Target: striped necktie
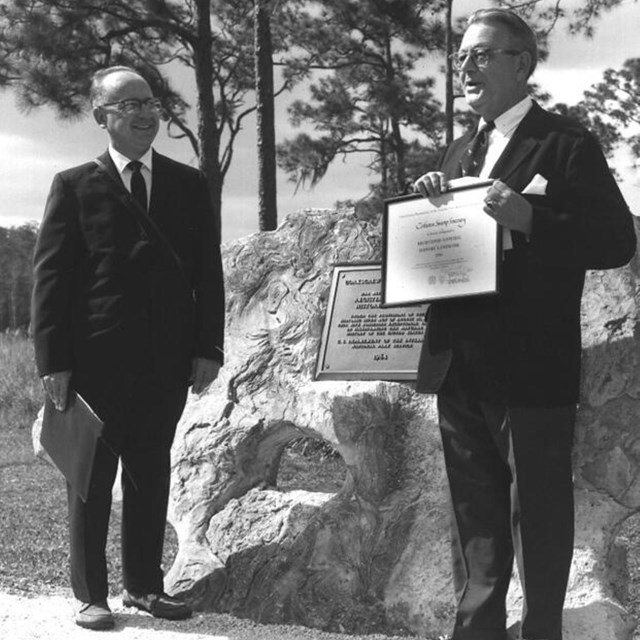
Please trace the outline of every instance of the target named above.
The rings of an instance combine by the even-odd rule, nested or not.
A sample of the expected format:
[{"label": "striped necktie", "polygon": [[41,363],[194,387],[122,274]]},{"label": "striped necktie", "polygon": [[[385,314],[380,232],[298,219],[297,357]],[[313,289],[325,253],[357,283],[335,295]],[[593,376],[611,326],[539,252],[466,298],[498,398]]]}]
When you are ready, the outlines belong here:
[{"label": "striped necktie", "polygon": [[483,166],[487,151],[490,132],[495,128],[495,123],[491,121],[483,124],[478,131],[470,143],[464,151],[460,161],[460,167],[463,176],[478,176]]}]

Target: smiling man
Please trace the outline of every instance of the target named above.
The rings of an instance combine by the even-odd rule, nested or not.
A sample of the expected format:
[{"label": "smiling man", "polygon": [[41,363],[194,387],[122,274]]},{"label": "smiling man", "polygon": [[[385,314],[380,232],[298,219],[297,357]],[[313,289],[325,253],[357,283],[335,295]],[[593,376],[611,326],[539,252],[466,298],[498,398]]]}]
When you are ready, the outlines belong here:
[{"label": "smiling man", "polygon": [[528,96],[527,83],[537,64],[536,37],[527,24],[515,14],[505,9],[486,9],[472,14],[458,52],[453,56],[469,107],[480,116],[478,129],[453,142],[445,152],[439,168],[420,177],[413,187],[429,198],[449,189],[449,180],[467,175],[493,179],[479,215],[489,215],[499,223],[504,241],[499,294],[435,302],[430,306],[416,389],[437,394],[440,428],[452,503],[453,579],[457,602],[453,640],[506,640],[506,598],[515,556],[523,593],[521,637],[530,640],[561,640],[563,606],[573,551],[574,517],[571,453],[580,379],[580,304],[586,269],[616,268],[630,261],[636,248],[633,220],[594,137],[576,122],[544,111]]},{"label": "smiling man", "polygon": [[113,485],[120,458],[123,469],[122,545],[124,604],[142,609],[159,618],[178,619],[192,615],[188,605],[164,593],[161,564],[170,478],[170,449],[190,383],[195,393],[202,393],[216,377],[223,360],[224,296],[220,251],[206,182],[201,172],[156,153],[151,147],[160,126],[160,106],[143,77],[128,67],[113,67],[97,72],[90,87],[94,119],[109,137],[109,150],[95,160],[60,173],[54,178],[36,245],[32,322],[37,366],[48,396],[58,410],[65,410],[71,392],[79,392],[104,422],[104,432],[93,461],[89,495],[85,503],[68,487],[72,591],[79,602],[75,623],[88,629],[108,629],[115,625],[107,600],[108,587],[105,551]]}]

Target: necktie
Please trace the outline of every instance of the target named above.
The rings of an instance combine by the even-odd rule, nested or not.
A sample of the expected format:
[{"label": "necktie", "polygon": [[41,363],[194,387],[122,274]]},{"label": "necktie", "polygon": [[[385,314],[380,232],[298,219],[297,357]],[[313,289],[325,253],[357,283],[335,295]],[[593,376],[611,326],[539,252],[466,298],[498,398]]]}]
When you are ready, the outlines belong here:
[{"label": "necktie", "polygon": [[482,125],[472,140],[463,153],[460,163],[461,170],[463,176],[478,176],[482,168],[488,148],[489,133],[495,128],[495,123],[491,121]]},{"label": "necktie", "polygon": [[146,184],[141,172],[142,163],[138,161],[130,161],[127,166],[131,169],[131,193],[134,199],[142,206],[145,211],[147,211],[147,193]]}]

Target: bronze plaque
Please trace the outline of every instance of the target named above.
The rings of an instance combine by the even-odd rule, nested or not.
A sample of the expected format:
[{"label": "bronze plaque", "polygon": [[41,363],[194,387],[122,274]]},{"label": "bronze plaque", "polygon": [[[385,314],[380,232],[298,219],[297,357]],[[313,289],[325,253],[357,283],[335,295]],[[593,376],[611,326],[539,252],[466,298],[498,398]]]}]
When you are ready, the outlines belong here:
[{"label": "bronze plaque", "polygon": [[317,364],[316,379],[415,380],[425,326],[424,320],[427,304],[381,308],[382,294],[382,276],[380,264],[335,266]]}]

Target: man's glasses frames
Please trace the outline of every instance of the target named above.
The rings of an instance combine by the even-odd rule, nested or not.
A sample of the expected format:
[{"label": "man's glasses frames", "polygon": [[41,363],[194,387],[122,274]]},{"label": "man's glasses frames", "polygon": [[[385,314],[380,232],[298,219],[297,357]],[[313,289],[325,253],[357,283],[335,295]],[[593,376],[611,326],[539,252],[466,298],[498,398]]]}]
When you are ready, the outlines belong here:
[{"label": "man's glasses frames", "polygon": [[451,54],[449,57],[452,62],[455,69],[460,71],[468,58],[477,68],[485,68],[489,63],[495,54],[519,55],[522,51],[513,49],[491,48],[478,48],[467,51],[461,51]]},{"label": "man's glasses frames", "polygon": [[105,104],[99,105],[101,107],[114,107],[121,113],[127,115],[136,115],[142,112],[143,108],[146,108],[155,113],[161,113],[163,112],[161,101],[157,98],[150,98],[142,100],[132,98]]}]

